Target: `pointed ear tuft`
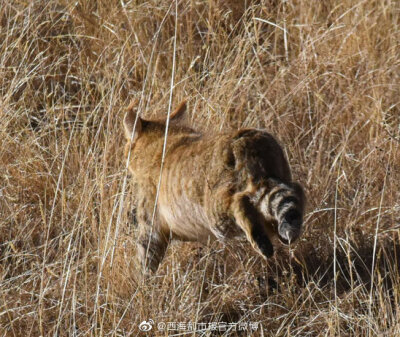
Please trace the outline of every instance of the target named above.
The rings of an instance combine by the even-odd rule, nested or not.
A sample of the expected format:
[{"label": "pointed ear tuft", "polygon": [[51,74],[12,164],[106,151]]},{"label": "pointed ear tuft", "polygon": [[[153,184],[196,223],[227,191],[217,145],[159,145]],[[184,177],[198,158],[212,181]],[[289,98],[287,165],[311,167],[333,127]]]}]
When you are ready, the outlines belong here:
[{"label": "pointed ear tuft", "polygon": [[[135,141],[141,131],[142,127],[142,121],[140,117],[137,117],[136,107],[137,105],[137,100],[135,100],[128,106],[127,110],[128,110],[125,116],[124,120],[124,124],[125,136],[128,141]],[[136,134],[132,135],[133,131]],[[136,125],[135,127],[135,123],[136,121]]]},{"label": "pointed ear tuft", "polygon": [[187,100],[186,98],[185,100],[183,100],[171,115],[170,118],[170,120],[178,121],[178,120],[182,119],[186,110],[186,106]]}]

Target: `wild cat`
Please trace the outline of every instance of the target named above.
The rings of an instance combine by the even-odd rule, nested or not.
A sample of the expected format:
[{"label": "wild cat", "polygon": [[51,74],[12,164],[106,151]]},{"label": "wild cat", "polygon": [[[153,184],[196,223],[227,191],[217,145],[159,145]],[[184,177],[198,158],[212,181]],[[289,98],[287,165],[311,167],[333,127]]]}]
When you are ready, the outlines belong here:
[{"label": "wild cat", "polygon": [[245,235],[255,250],[265,258],[273,256],[272,238],[277,237],[284,243],[291,243],[301,235],[305,202],[305,195],[300,184],[292,181],[290,168],[281,147],[275,138],[264,130],[250,128],[211,134],[202,134],[185,125],[182,120],[187,105],[184,100],[170,116],[169,129],[158,197],[156,197],[159,181],[165,133],[166,119],[146,120],[136,116],[135,102],[130,105],[124,120],[125,136],[127,140],[126,155],[130,154],[129,169],[133,177],[137,207],[137,219],[139,227],[138,247],[138,258],[146,270],[156,271],[171,240],[199,241],[205,243],[210,239],[228,240]]}]

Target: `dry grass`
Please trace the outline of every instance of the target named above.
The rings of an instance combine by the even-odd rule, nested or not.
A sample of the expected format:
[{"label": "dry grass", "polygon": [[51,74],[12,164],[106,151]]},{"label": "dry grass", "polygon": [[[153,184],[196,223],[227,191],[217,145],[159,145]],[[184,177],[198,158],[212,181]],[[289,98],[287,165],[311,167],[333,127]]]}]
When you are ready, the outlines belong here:
[{"label": "dry grass", "polygon": [[[252,336],[400,336],[400,6],[396,0],[261,1],[179,1],[176,14],[175,3],[166,0],[74,2],[59,0],[14,1],[0,0],[0,336],[139,336],[139,322],[150,319],[159,322],[258,322],[263,325]],[[248,126],[268,128],[284,144],[296,178],[306,186],[309,201],[304,238],[293,248],[279,247],[276,257],[265,263],[245,243],[232,247],[176,243],[171,247],[158,273],[143,284],[134,264],[135,228],[130,210],[133,189],[122,184],[126,176],[121,123],[125,107],[133,97],[141,97],[143,115],[165,114],[168,106],[174,54],[176,59],[173,94],[174,104],[189,96],[190,121],[196,128],[216,130]],[[250,331],[204,332],[195,335],[248,336]],[[148,336],[184,335],[185,330],[158,332],[155,326]]]}]

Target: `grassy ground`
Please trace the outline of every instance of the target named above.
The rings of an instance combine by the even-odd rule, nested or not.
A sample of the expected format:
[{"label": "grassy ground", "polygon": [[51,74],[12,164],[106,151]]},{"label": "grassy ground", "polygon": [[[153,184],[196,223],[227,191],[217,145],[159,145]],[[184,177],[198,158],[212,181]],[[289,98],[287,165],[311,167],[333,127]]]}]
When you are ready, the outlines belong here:
[{"label": "grassy ground", "polygon": [[[162,0],[140,1],[14,1],[0,0],[0,336],[153,336],[184,335],[188,328],[158,332],[158,322],[237,323],[258,323],[257,331],[197,332],[196,336],[400,336],[400,5],[396,0],[258,1],[172,1]],[[274,258],[265,263],[243,242],[231,246],[178,243],[171,246],[158,273],[143,283],[134,262],[136,230],[131,212],[134,189],[122,185],[127,174],[124,161],[122,120],[125,107],[133,97],[142,97],[142,114],[148,117],[167,113],[172,77],[174,106],[188,96],[190,123],[198,129],[218,130],[246,126],[265,128],[278,137],[286,150],[295,178],[305,186],[309,198],[303,238],[293,248],[279,246]],[[156,323],[150,332],[139,332],[138,323],[151,319]]]}]

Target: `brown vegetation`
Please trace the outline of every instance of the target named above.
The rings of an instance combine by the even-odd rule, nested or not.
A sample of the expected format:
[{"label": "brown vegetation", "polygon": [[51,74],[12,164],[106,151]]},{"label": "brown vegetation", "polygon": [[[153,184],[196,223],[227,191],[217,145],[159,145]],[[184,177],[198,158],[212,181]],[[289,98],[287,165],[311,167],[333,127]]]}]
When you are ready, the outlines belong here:
[{"label": "brown vegetation", "polygon": [[[148,1],[4,1],[0,1],[0,335],[138,336],[138,324],[144,320],[158,322],[259,322],[263,326],[253,336],[364,336],[400,334],[400,243],[400,146],[399,142],[400,52],[400,10],[397,0],[259,1],[177,1],[156,0]],[[304,235],[293,247],[278,247],[274,258],[265,261],[246,244],[224,247],[215,242],[201,247],[194,243],[172,244],[157,274],[143,283],[133,262],[137,233],[133,220],[135,212],[126,212],[135,192],[129,182],[127,166],[123,154],[124,138],[121,128],[125,108],[133,97],[140,98],[139,110],[144,118],[165,115],[165,107],[189,97],[189,124],[198,130],[238,129],[248,127],[265,128],[284,144],[295,180],[304,183],[308,199]],[[185,331],[159,332],[156,327],[147,335],[181,334]],[[249,333],[230,331],[224,335],[243,336]],[[217,335],[210,331],[198,335]]]}]

